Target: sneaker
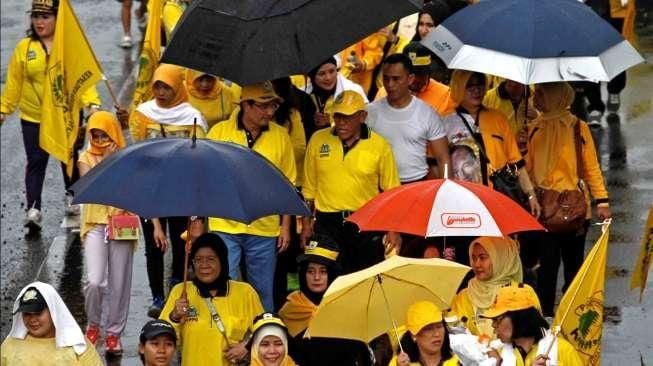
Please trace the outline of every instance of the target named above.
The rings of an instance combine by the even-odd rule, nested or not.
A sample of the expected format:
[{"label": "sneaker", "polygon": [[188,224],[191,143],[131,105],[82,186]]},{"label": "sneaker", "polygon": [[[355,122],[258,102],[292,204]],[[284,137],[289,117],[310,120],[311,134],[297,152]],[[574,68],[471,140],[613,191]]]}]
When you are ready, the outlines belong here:
[{"label": "sneaker", "polygon": [[620,94],[617,94],[609,93],[608,97],[607,106],[607,110],[610,112],[616,112],[619,110],[620,106]]},{"label": "sneaker", "polygon": [[70,193],[66,193],[64,198],[65,206],[64,208],[66,217],[67,216],[79,216],[80,214],[80,209],[79,205],[76,205],[72,204],[73,197]]},{"label": "sneaker", "polygon": [[120,339],[117,335],[113,334],[109,334],[106,339],[105,342],[105,350],[107,354],[110,354],[114,356],[118,356],[122,355],[123,351],[121,344]]},{"label": "sneaker", "polygon": [[131,48],[133,45],[133,41],[131,36],[127,35],[125,35],[119,45],[120,47],[125,48]]},{"label": "sneaker", "polygon": [[588,126],[593,127],[601,127],[601,121],[603,114],[603,113],[597,110],[594,110],[589,113],[587,122]]},{"label": "sneaker", "polygon": [[159,297],[155,297],[153,300],[152,305],[148,308],[147,315],[152,318],[157,319],[159,318],[162,309],[164,304],[164,302],[163,298]]},{"label": "sneaker", "polygon": [[92,325],[88,325],[86,329],[85,334],[86,338],[95,346],[100,335],[100,330],[98,326]]},{"label": "sneaker", "polygon": [[40,230],[41,228],[41,224],[42,216],[40,210],[35,208],[30,208],[27,212],[24,226],[30,229],[36,230]]}]

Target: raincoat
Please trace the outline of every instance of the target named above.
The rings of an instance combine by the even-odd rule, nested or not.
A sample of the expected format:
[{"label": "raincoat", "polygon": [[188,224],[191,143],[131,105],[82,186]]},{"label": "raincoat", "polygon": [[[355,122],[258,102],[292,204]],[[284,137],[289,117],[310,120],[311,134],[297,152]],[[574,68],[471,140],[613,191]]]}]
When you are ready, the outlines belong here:
[{"label": "raincoat", "polygon": [[[574,125],[578,120],[568,109],[573,101],[574,95],[573,89],[566,83],[539,84],[536,88],[544,88],[544,96],[539,107],[543,113],[529,125],[528,153],[526,159],[526,166],[532,181],[535,186],[558,191],[572,190],[577,188],[579,177],[577,170],[574,131]],[[598,161],[593,139],[587,124],[581,121],[580,130],[583,165],[582,180],[588,187],[597,204],[608,203],[608,195]],[[591,215],[590,209],[587,215]]]},{"label": "raincoat", "polygon": [[[6,83],[2,93],[0,104],[0,112],[9,115],[18,107],[21,119],[29,122],[40,123],[42,110],[42,104],[47,63],[47,56],[46,51],[40,41],[28,37],[23,39],[17,44],[8,66]],[[81,97],[83,106],[96,105],[101,105],[100,97],[94,86],[84,92]]]},{"label": "raincoat", "polygon": [[[197,312],[197,319],[188,319],[182,324],[171,321],[170,315],[174,308],[176,299],[180,298],[184,284],[178,284],[171,290],[166,303],[161,312],[160,318],[171,323],[175,329],[180,340],[180,349],[182,366],[207,365],[230,365],[229,361],[225,358],[223,350],[228,348],[225,339],[213,321],[209,308],[192,281],[187,281],[187,297],[189,306]],[[254,318],[264,312],[258,296],[253,288],[247,283],[229,280],[228,285],[227,296],[214,296],[211,300],[223,323],[230,343],[241,343]]]},{"label": "raincoat", "polygon": [[[60,296],[51,285],[40,282],[33,282],[22,289],[14,303],[12,328],[0,347],[0,366],[24,365],[39,366],[60,365],[83,366],[102,366],[103,363],[95,348],[85,337],[82,331]],[[19,301],[26,290],[31,287],[36,287],[47,303],[56,333],[54,338],[36,338],[29,335],[22,318],[22,313],[16,311],[19,305]]]}]

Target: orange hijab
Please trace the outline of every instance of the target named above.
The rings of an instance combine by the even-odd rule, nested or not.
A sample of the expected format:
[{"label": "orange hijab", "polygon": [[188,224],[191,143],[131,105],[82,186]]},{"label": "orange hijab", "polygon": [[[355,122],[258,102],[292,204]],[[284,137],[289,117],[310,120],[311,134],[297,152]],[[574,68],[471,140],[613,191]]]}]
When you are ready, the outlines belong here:
[{"label": "orange hijab", "polygon": [[219,79],[211,75],[215,80],[213,88],[207,93],[203,93],[199,91],[195,88],[195,81],[201,77],[208,74],[206,73],[190,69],[188,69],[185,76],[186,82],[186,86],[188,93],[196,98],[201,99],[214,99],[218,97],[220,93],[222,88],[222,84]]},{"label": "orange hijab", "polygon": [[170,105],[164,107],[167,108],[171,108],[188,101],[188,95],[184,83],[184,79],[183,68],[174,65],[166,64],[161,64],[155,71],[152,80],[152,91],[154,95],[154,85],[158,80],[164,83],[174,90],[175,94],[174,98]]},{"label": "orange hijab", "polygon": [[450,97],[458,107],[464,99],[465,92],[467,84],[469,80],[474,72],[460,69],[457,69],[453,71],[449,85],[450,89]]},{"label": "orange hijab", "polygon": [[87,130],[88,138],[90,142],[88,149],[89,152],[96,155],[103,155],[104,149],[109,143],[96,143],[91,137],[91,130],[96,129],[105,132],[118,147],[120,149],[124,148],[126,145],[119,122],[112,113],[105,111],[97,111],[91,115],[88,121]]}]

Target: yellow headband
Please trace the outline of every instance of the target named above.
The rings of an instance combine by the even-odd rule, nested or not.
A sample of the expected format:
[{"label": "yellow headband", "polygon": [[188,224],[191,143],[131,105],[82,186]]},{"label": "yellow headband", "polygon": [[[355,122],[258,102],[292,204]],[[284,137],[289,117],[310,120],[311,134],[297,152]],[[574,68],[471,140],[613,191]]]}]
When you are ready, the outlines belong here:
[{"label": "yellow headband", "polygon": [[[323,248],[317,246],[317,242],[314,246],[309,245],[305,251],[304,255],[314,255],[323,257],[329,259],[333,261],[336,261],[339,254],[338,252]],[[313,243],[312,241],[311,244]]]}]

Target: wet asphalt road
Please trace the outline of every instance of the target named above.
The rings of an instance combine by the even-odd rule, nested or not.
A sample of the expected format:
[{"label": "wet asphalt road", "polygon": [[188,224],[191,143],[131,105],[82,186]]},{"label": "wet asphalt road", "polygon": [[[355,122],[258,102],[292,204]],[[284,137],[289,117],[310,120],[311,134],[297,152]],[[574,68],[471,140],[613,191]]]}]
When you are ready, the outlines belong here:
[{"label": "wet asphalt road", "polygon": [[[653,22],[640,30],[640,50],[648,62],[629,71],[628,87],[622,94],[622,107],[619,114],[606,117],[602,128],[594,131],[604,173],[610,193],[614,218],[610,243],[605,305],[607,309],[603,337],[603,365],[640,365],[640,359],[647,365],[653,365],[653,344],[650,340],[653,334],[653,280],[649,278],[649,290],[640,304],[638,292],[629,290],[630,275],[638,252],[645,219],[653,199],[653,86]],[[25,163],[18,118],[15,114],[6,120],[0,132],[1,148],[0,276],[0,335],[3,339],[11,328],[11,307],[18,290],[35,279],[51,283],[57,287],[71,310],[83,326],[86,320],[83,305],[83,256],[78,236],[60,227],[63,216],[63,183],[58,163],[50,159],[43,196],[43,230],[40,236],[26,238],[22,223],[24,212],[24,193],[23,178]],[[137,58],[137,49],[124,50],[116,46],[122,34],[119,17],[120,4],[112,0],[72,0],[72,4],[102,65],[107,77],[120,95],[121,103],[127,104],[131,87],[128,77]],[[140,365],[137,355],[138,330],[147,320],[145,312],[150,300],[143,249],[141,245],[135,253],[132,298],[127,328],[122,339],[126,354],[120,359],[107,360],[109,364]],[[23,35],[28,23],[28,0],[2,0],[1,5],[1,82],[4,87],[7,64],[16,43]],[[105,85],[97,84],[105,107],[109,109],[112,103]],[[598,235],[598,229],[594,227],[588,236],[587,251]],[[133,23],[133,34],[140,34]]]}]

